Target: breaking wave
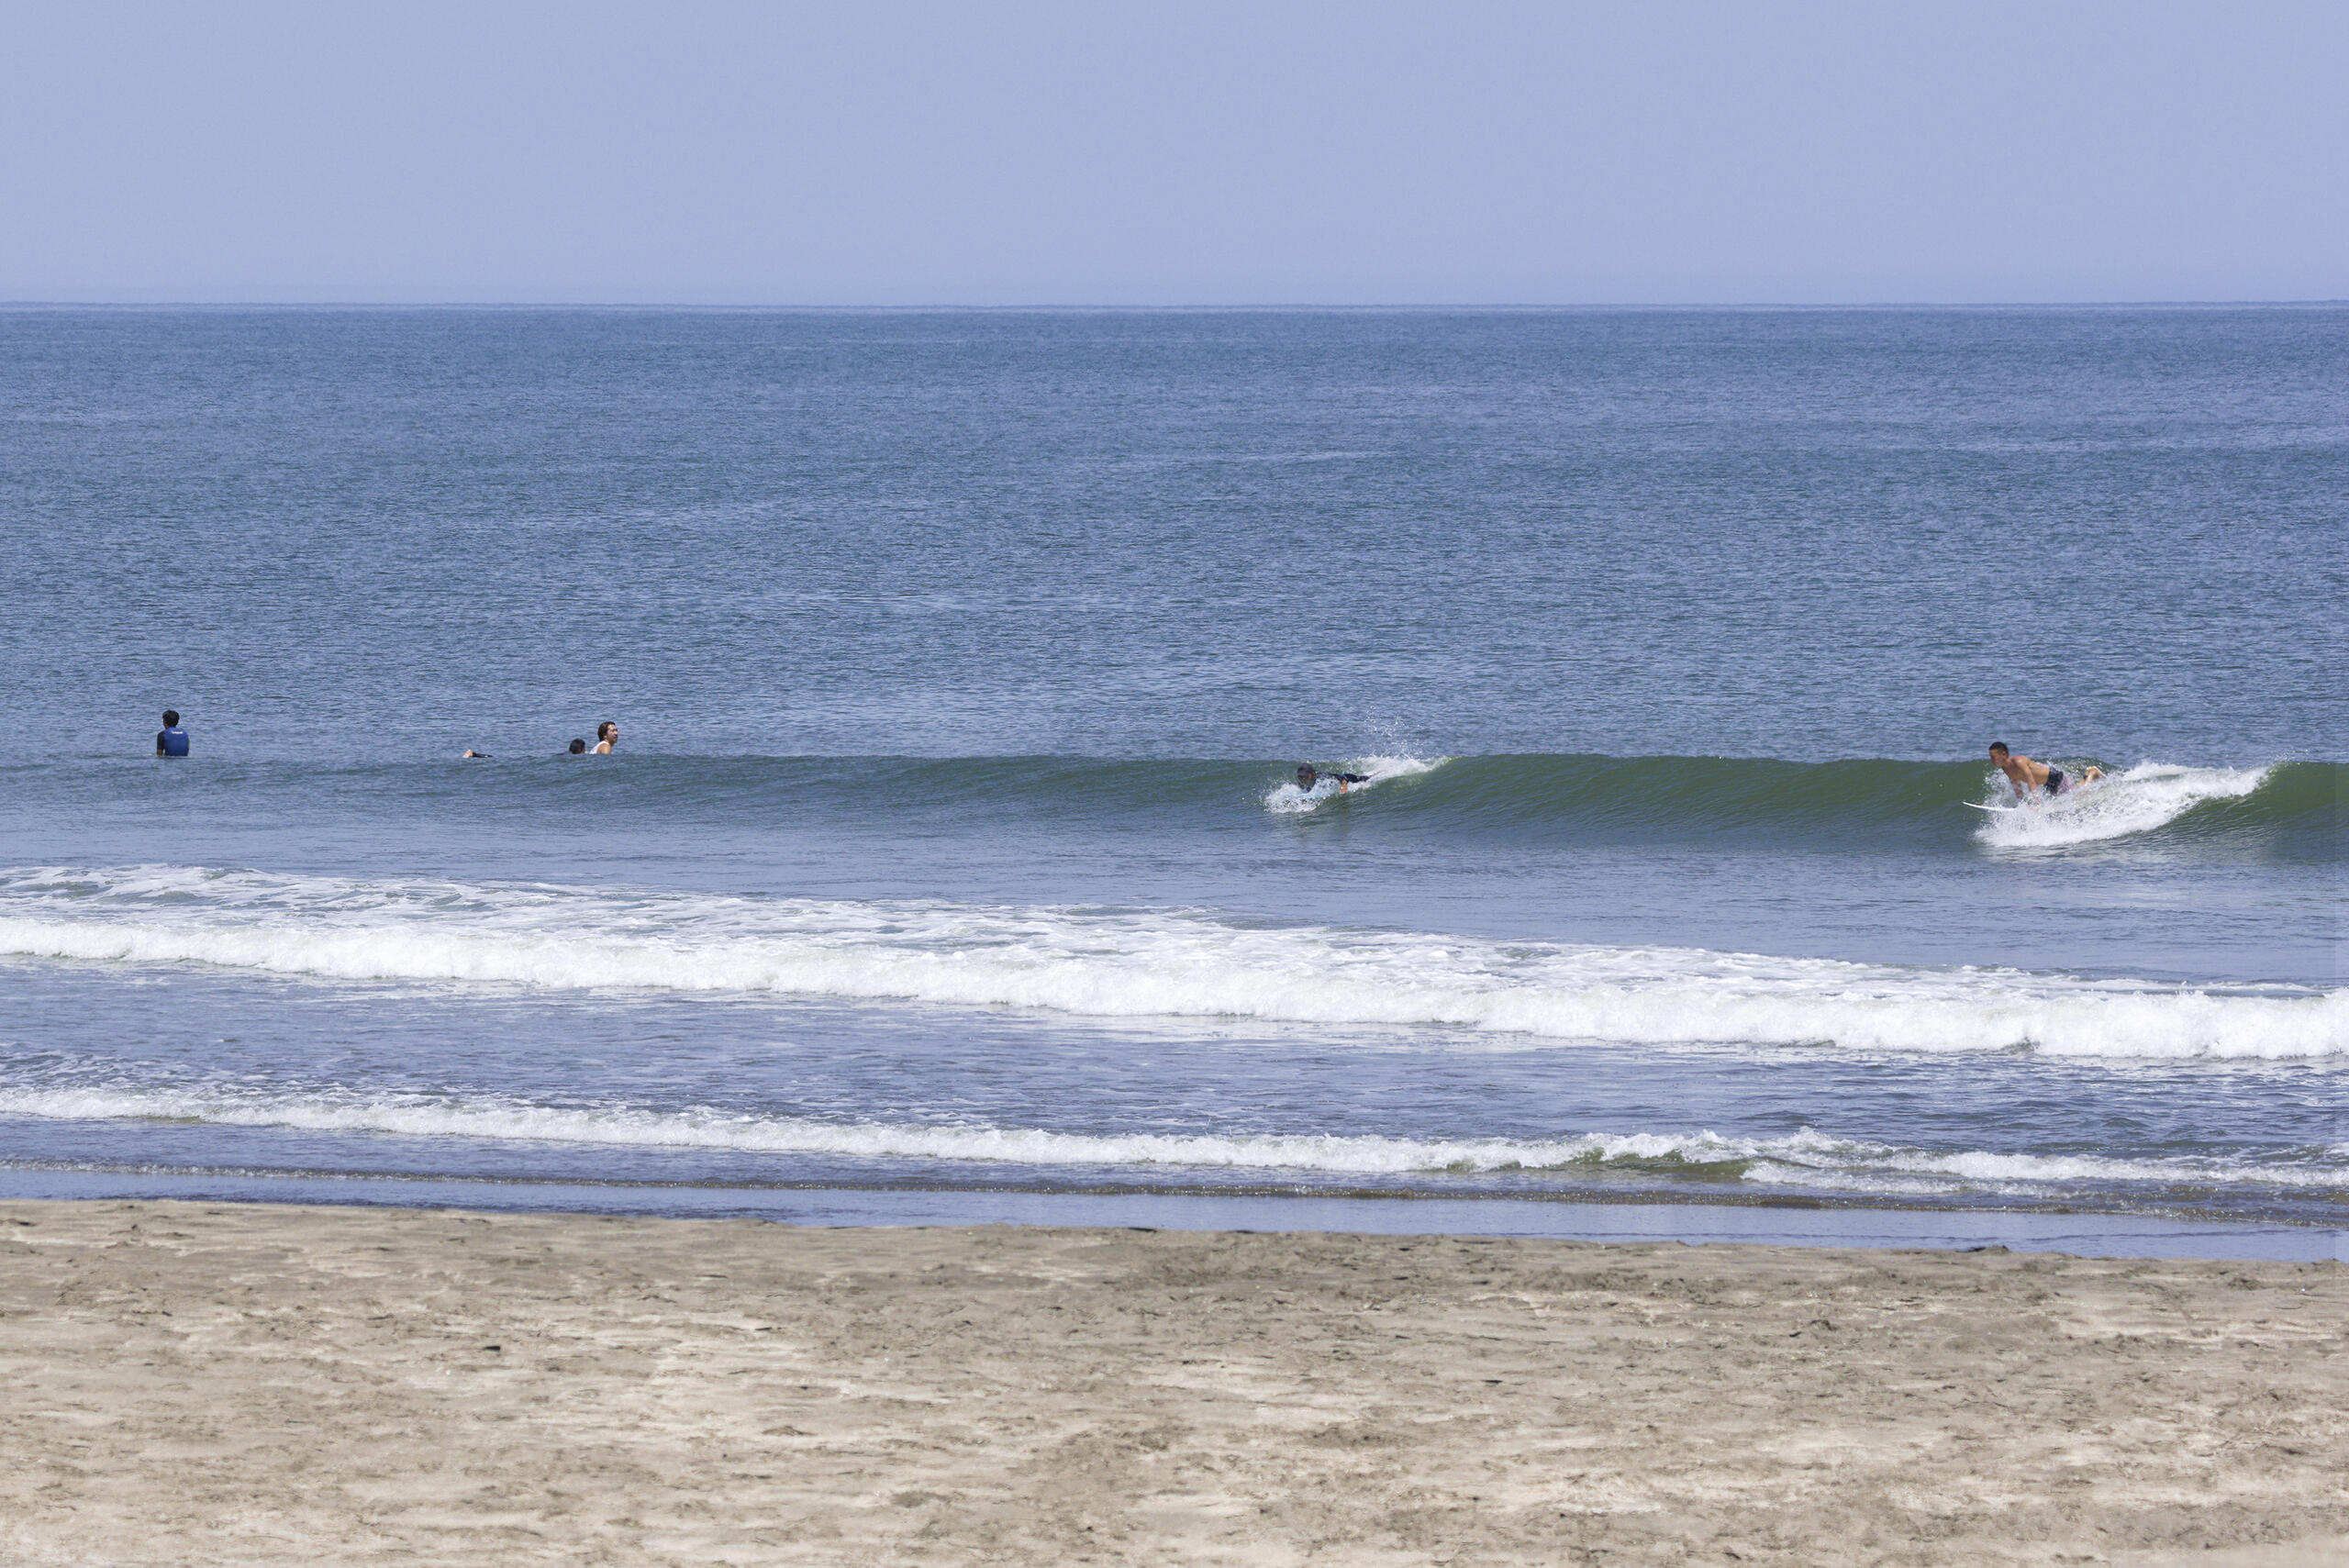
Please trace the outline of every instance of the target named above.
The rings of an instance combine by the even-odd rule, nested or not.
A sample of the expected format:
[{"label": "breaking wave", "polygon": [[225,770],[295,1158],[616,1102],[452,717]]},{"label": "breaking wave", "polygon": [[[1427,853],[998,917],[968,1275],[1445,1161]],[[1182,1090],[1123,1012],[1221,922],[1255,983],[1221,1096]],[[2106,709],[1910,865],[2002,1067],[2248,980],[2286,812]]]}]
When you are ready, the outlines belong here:
[{"label": "breaking wave", "polygon": [[0,1088],[0,1115],[75,1120],[152,1119],[223,1126],[853,1159],[939,1161],[1029,1166],[1288,1172],[1321,1176],[1638,1175],[1897,1194],[2018,1193],[2082,1183],[2173,1186],[2251,1185],[2315,1191],[2349,1190],[2349,1146],[2266,1152],[2259,1159],[2214,1154],[2154,1160],[1923,1150],[1826,1135],[1809,1129],[1777,1138],[1733,1138],[1707,1131],[1664,1134],[1584,1132],[1546,1139],[1428,1139],[1308,1133],[1084,1133],[964,1123],[849,1122],[698,1107],[674,1110],[547,1106],[515,1100],[260,1092],[239,1088],[52,1085]]},{"label": "breaking wave", "polygon": [[[737,829],[744,821],[969,823],[994,831],[1011,822],[1118,825],[1155,832],[1257,822],[1304,828],[1341,818],[1357,829],[1534,846],[1640,843],[1880,850],[1891,853],[1977,855],[1987,848],[2056,848],[2133,836],[2179,847],[2338,861],[2349,853],[2349,762],[2292,761],[2254,767],[2201,767],[2155,761],[2108,767],[2109,782],[2026,817],[1986,819],[1971,807],[2011,799],[1985,762],[1854,759],[1812,763],[1761,759],[1541,754],[1427,757],[1402,754],[1259,761],[1073,757],[625,757],[583,769],[567,758],[359,764],[213,762],[170,774],[176,805],[210,795],[237,813],[316,814],[322,801],[371,813],[417,811],[540,827],[549,811]],[[7,791],[64,810],[117,805],[119,791],[157,777],[63,762],[0,768]],[[1294,769],[1299,760],[1370,777],[1342,795],[1327,784],[1308,796],[1295,788]],[[2076,775],[2093,759],[2054,758]]]},{"label": "breaking wave", "polygon": [[2271,769],[2199,769],[2148,762],[2113,774],[2053,799],[2016,805],[2003,800],[1976,831],[1981,841],[2002,848],[2047,848],[2075,845],[2153,832],[2209,804],[2242,802],[2260,789]]},{"label": "breaking wave", "polygon": [[735,896],[546,885],[307,877],[170,866],[0,872],[0,952],[41,960],[191,964],[334,980],[497,984],[562,990],[615,988],[910,1001],[969,1007],[1030,1007],[1091,1018],[1220,1018],[1322,1025],[1416,1025],[1637,1044],[1831,1045],[1870,1051],[2030,1051],[2079,1057],[2316,1058],[2349,1054],[2349,989],[2186,987],[1971,967],[1938,969],[1682,949],[1510,942],[1433,933],[1250,923],[1197,911]]}]

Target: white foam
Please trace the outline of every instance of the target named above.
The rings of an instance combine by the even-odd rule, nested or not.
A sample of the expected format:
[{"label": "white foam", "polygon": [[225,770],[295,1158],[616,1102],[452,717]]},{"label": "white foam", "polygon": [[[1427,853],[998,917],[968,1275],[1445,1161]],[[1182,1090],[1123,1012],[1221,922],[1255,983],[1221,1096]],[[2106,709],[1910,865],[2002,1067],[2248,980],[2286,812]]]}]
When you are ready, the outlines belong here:
[{"label": "white foam", "polygon": [[1341,771],[1364,774],[1364,781],[1341,789],[1336,778],[1323,777],[1311,791],[1299,790],[1293,779],[1277,784],[1263,797],[1266,810],[1282,815],[1308,814],[1342,795],[1351,798],[1366,793],[1385,783],[1433,771],[1451,759],[1424,760],[1408,756],[1370,756],[1342,764]]},{"label": "white foam", "polygon": [[581,1109],[508,1103],[462,1103],[417,1097],[351,1103],[331,1098],[107,1087],[0,1090],[0,1114],[61,1119],[170,1119],[234,1126],[269,1126],[312,1131],[352,1131],[785,1154],[986,1161],[1034,1165],[1243,1167],[1361,1174],[1549,1169],[1621,1159],[1731,1160],[1744,1147],[1703,1133],[1691,1138],[1580,1136],[1537,1142],[1494,1140],[1434,1140],[1323,1135],[1082,1134],[963,1124],[838,1123],[699,1109],[665,1113],[627,1108]]},{"label": "white foam", "polygon": [[243,1088],[147,1089],[116,1086],[0,1088],[0,1115],[69,1120],[158,1119],[225,1126],[801,1156],[989,1162],[1020,1166],[1243,1169],[1363,1176],[1531,1174],[1697,1166],[1742,1167],[1720,1175],[1771,1185],[1921,1195],[1978,1191],[2049,1192],[2072,1184],[2231,1184],[2349,1191],[2349,1149],[2335,1149],[2326,1162],[2288,1165],[2203,1158],[2161,1162],[1920,1151],[1829,1137],[1809,1129],[1776,1139],[1730,1139],[1708,1130],[1668,1134],[1580,1133],[1548,1139],[1419,1139],[1320,1134],[1089,1134],[985,1125],[835,1122],[696,1107],[672,1111],[546,1106],[514,1100],[272,1094]]},{"label": "white foam", "polygon": [[0,953],[78,961],[212,964],[239,970],[339,979],[507,984],[558,989],[635,988],[1031,1007],[1097,1018],[1235,1018],[1326,1025],[1419,1025],[1640,1044],[1836,1045],[1871,1051],[2034,1051],[2087,1057],[2308,1058],[2349,1054],[2349,991],[2259,995],[1973,968],[1937,970],[1687,950],[1508,943],[1424,933],[1246,926],[1194,912],[718,896],[557,887],[310,878],[169,868],[0,873]]},{"label": "white foam", "polygon": [[[2001,848],[2054,848],[2114,839],[2156,829],[2207,801],[2245,796],[2260,786],[2270,769],[2199,769],[2148,762],[2044,802],[2035,802],[1989,814],[1975,832],[1979,842]],[[2012,798],[2000,775],[1992,774],[1987,803],[2009,806]]]},{"label": "white foam", "polygon": [[1881,1178],[1919,1177],[1922,1187],[1954,1191],[1973,1188],[2055,1187],[2083,1183],[2115,1184],[2144,1183],[2176,1185],[2258,1184],[2290,1188],[2349,1189],[2349,1149],[2333,1148],[2322,1162],[2285,1164],[2199,1157],[2165,1161],[2122,1160],[2080,1155],[2059,1156],[1976,1151],[1939,1153],[1856,1144],[1845,1146],[1841,1163],[1794,1161],[1771,1153],[1746,1173],[1747,1178],[1800,1185],[1847,1186]]}]

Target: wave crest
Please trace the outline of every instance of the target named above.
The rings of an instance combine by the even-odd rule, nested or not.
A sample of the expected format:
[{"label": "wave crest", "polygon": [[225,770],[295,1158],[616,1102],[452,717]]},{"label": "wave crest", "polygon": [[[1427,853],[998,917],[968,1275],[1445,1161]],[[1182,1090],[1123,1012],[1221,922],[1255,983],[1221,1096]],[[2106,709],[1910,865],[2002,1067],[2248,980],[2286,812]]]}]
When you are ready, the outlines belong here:
[{"label": "wave crest", "polygon": [[2243,799],[2258,790],[2272,770],[2267,768],[2234,769],[2192,768],[2151,762],[2114,773],[2047,802],[2006,807],[1992,813],[1976,832],[1981,842],[2001,848],[2052,848],[2093,842],[2149,832],[2169,824],[2206,803]]},{"label": "wave crest", "polygon": [[969,1123],[839,1122],[713,1108],[569,1107],[511,1100],[309,1095],[206,1088],[50,1085],[0,1088],[0,1115],[70,1120],[163,1119],[212,1125],[815,1157],[941,1161],[1019,1166],[1285,1171],[1357,1177],[1631,1174],[1747,1182],[1782,1187],[1899,1193],[2027,1192],[2084,1182],[2180,1185],[2252,1184],[2304,1190],[2349,1189],[2349,1147],[2267,1151],[2261,1159],[2215,1154],[2150,1160],[1924,1150],[1831,1136],[1808,1128],[1778,1138],[1729,1138],[1709,1130],[1666,1133],[1579,1132],[1547,1138],[1421,1139],[1326,1133],[1088,1133]]},{"label": "wave crest", "polygon": [[1285,1024],[1431,1026],[1636,1044],[1832,1045],[1869,1051],[2031,1051],[2089,1057],[2308,1058],[2349,1054],[2349,990],[2254,993],[1972,968],[1932,969],[1695,950],[1502,942],[1444,934],[1251,925],[1199,912],[702,895],[551,886],[321,878],[157,867],[0,873],[0,953],[77,961],[186,963],[319,978],[741,993],[1038,1008],[1098,1018],[1244,1018]]},{"label": "wave crest", "polygon": [[1337,771],[1363,773],[1361,782],[1343,786],[1334,778],[1323,777],[1311,791],[1300,789],[1293,778],[1277,784],[1262,797],[1266,809],[1277,815],[1308,815],[1334,800],[1352,799],[1396,779],[1425,774],[1443,765],[1448,759],[1423,760],[1408,756],[1370,756],[1340,764]]}]

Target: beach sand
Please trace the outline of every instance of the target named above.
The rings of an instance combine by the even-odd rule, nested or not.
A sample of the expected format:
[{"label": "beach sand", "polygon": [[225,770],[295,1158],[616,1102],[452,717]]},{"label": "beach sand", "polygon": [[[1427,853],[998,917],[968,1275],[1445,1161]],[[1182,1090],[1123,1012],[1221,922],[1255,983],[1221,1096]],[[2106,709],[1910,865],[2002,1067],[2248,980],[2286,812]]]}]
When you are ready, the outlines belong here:
[{"label": "beach sand", "polygon": [[1463,1239],[1014,1229],[803,1229],[762,1223],[212,1205],[0,1203],[0,1562],[10,1563],[2349,1563],[2349,1267]]}]

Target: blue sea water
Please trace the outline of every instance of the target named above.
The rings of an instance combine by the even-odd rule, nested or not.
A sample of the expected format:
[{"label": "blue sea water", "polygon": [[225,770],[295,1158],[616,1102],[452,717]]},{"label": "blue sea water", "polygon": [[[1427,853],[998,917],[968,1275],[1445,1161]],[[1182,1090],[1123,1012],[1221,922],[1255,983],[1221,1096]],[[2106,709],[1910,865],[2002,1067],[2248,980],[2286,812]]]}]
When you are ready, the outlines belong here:
[{"label": "blue sea water", "polygon": [[[771,1211],[812,1192],[980,1219],[1083,1197],[1098,1215],[1310,1213],[1369,1196],[1588,1229],[1601,1201],[1760,1217],[1739,1234],[1815,1237],[1820,1219],[1954,1240],[2026,1223],[2091,1240],[2176,1225],[2336,1238],[2348,1209],[2349,892],[2349,308],[2164,310],[1022,313],[38,309],[0,313],[0,1193],[463,1194],[662,1212]],[[1981,755],[1992,738],[2106,781],[2010,813]],[[1370,775],[1342,795],[1288,782],[1301,760]],[[184,714],[194,755],[150,756],[163,707]],[[614,718],[616,755],[562,754]]]}]

